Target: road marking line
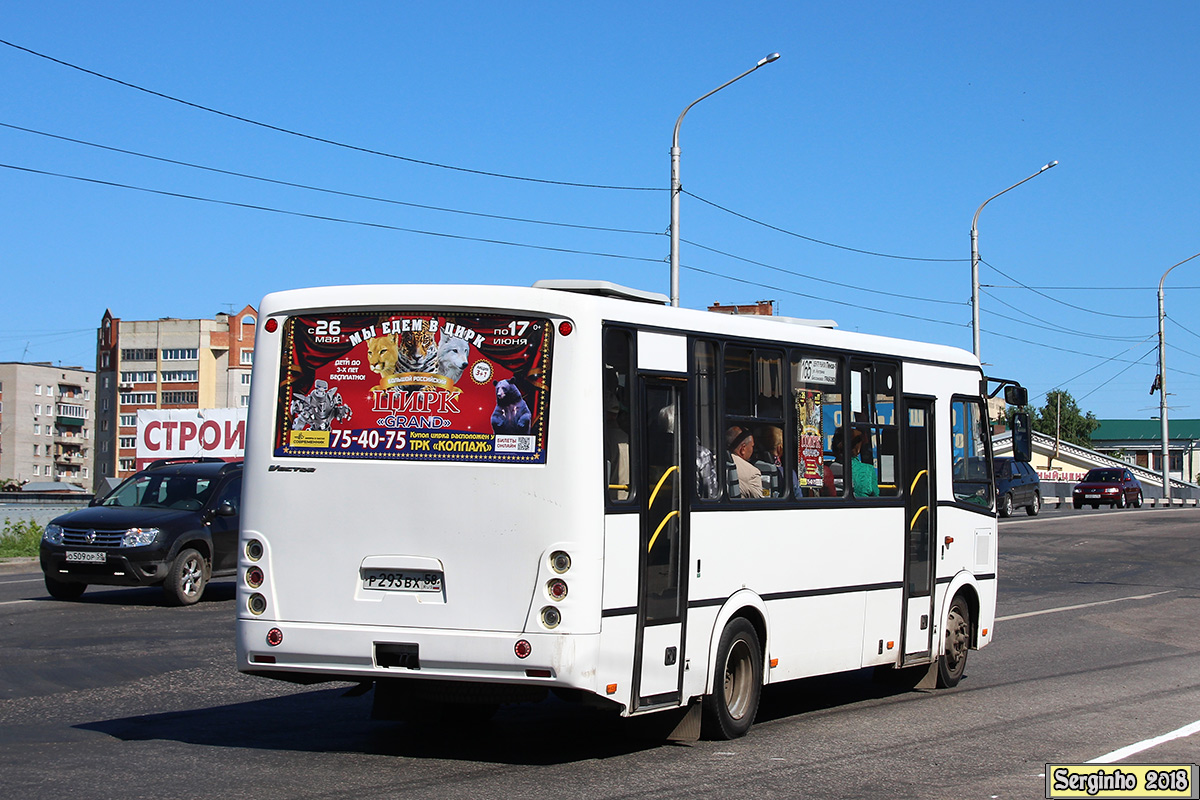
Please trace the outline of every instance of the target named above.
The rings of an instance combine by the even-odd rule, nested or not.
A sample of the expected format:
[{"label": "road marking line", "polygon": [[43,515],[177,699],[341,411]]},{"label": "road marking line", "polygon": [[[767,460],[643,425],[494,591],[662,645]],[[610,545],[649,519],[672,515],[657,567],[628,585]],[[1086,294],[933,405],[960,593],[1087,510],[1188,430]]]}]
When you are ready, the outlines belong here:
[{"label": "road marking line", "polygon": [[1200,732],[1200,721],[1197,721],[1166,734],[1129,745],[1093,759],[1085,763],[1111,763],[1120,761],[1130,756],[1174,739],[1187,737]]},{"label": "road marking line", "polygon": [[20,600],[8,601],[0,602],[0,606],[13,604],[28,603],[35,602],[34,600],[26,599]]},{"label": "road marking line", "polygon": [[997,622],[1006,621],[1065,611],[1073,610],[1132,600],[1143,600],[1174,592],[1178,590],[1167,590],[1148,594],[1093,602],[1010,615],[995,618]]},{"label": "road marking line", "polygon": [[4,581],[0,581],[0,586],[5,585],[21,583],[38,582],[42,582],[42,579],[21,579],[23,580]]}]

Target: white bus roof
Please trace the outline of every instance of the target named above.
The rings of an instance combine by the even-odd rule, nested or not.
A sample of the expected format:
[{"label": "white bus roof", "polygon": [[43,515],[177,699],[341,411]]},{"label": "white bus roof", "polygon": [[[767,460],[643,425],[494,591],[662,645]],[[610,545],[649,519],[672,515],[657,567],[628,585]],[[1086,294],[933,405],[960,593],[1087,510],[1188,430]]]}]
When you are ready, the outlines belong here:
[{"label": "white bus roof", "polygon": [[609,319],[665,329],[792,342],[802,341],[811,345],[959,365],[979,370],[980,364],[971,352],[956,347],[886,336],[832,329],[818,320],[801,321],[773,316],[719,314],[702,310],[670,307],[665,295],[625,287],[606,281],[565,280],[561,281],[538,281],[532,288],[507,285],[428,284],[380,284],[315,287],[274,292],[263,298],[259,316],[335,308],[360,310],[434,305],[447,308],[497,308],[526,309],[532,312],[572,314],[571,307]]}]

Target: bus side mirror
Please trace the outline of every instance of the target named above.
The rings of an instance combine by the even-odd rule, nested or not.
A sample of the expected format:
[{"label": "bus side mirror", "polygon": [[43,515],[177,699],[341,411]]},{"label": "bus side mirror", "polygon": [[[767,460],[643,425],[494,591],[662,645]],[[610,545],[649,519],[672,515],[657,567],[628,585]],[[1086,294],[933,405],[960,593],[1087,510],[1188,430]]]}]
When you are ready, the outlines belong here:
[{"label": "bus side mirror", "polygon": [[1015,461],[1026,463],[1031,462],[1032,448],[1032,439],[1029,414],[1018,412],[1013,414],[1012,423],[1012,447],[1013,457]]},{"label": "bus side mirror", "polygon": [[1028,391],[1025,387],[1013,385],[1009,385],[1004,388],[1005,403],[1012,405],[1022,407],[1028,404]]}]

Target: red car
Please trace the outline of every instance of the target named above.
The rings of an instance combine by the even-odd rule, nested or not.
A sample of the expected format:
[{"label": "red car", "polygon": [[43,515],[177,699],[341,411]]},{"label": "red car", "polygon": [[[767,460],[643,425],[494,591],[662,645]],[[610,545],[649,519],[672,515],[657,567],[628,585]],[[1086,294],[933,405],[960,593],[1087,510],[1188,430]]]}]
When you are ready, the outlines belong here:
[{"label": "red car", "polygon": [[1074,487],[1072,497],[1074,509],[1079,509],[1086,503],[1097,509],[1102,503],[1117,508],[1124,508],[1130,505],[1136,508],[1142,506],[1143,494],[1141,485],[1128,469],[1116,468],[1097,468],[1089,471],[1081,482]]}]

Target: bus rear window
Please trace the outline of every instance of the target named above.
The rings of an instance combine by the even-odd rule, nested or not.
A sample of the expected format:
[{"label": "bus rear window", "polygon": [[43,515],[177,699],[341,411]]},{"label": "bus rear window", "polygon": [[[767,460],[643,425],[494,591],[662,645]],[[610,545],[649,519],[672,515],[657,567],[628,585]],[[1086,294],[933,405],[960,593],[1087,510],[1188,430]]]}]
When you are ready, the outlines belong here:
[{"label": "bus rear window", "polygon": [[284,327],[275,447],[275,456],[374,459],[528,463],[544,463],[548,420],[552,327],[548,320],[487,314],[376,310],[289,317]]}]

